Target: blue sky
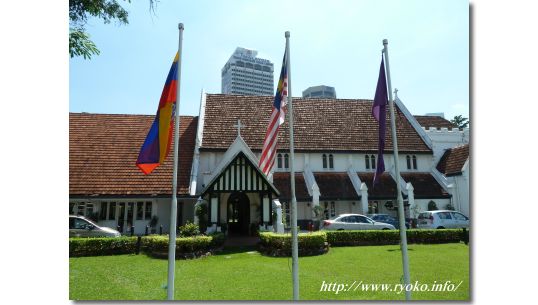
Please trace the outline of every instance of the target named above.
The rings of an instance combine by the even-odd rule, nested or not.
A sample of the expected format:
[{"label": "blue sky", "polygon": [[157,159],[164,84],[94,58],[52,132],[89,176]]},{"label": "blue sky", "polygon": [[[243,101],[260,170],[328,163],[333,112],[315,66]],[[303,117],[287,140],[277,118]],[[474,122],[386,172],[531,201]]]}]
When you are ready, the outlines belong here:
[{"label": "blue sky", "polygon": [[159,1],[154,15],[149,12],[149,0],[122,4],[129,12],[129,25],[103,24],[101,20],[91,19],[86,28],[102,53],[91,60],[76,58],[69,60],[69,110],[73,112],[154,114],[169,69],[178,45],[178,22],[184,22],[183,56],[180,113],[184,115],[198,115],[201,88],[210,93],[220,93],[220,70],[237,46],[258,50],[259,56],[271,60],[275,65],[275,83],[279,72],[285,45],[284,31],[290,30],[292,94],[299,97],[306,87],[323,84],[335,87],[338,98],[373,99],[377,79],[383,39],[388,38],[392,86],[399,89],[399,96],[412,113],[444,112],[448,119],[458,114],[469,115],[469,2],[459,0],[421,1],[239,1],[200,0],[196,1]]}]

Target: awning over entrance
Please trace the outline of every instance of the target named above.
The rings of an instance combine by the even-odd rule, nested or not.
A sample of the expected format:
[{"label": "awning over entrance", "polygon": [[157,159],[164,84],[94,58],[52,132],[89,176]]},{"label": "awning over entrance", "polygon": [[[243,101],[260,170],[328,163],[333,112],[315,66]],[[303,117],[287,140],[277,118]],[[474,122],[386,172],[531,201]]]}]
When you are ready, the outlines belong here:
[{"label": "awning over entrance", "polygon": [[238,152],[236,156],[226,165],[220,173],[217,173],[206,187],[202,191],[201,196],[203,197],[208,193],[216,193],[240,191],[247,192],[262,192],[271,193],[277,198],[280,194],[279,192],[275,187],[259,169],[243,152]]}]

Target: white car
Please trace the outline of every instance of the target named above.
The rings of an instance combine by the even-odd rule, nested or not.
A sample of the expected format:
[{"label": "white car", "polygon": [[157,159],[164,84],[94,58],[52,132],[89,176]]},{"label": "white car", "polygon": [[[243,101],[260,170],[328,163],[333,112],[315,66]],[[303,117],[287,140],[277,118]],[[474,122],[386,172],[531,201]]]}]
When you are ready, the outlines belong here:
[{"label": "white car", "polygon": [[456,211],[446,210],[437,210],[433,211],[424,212],[420,213],[418,217],[417,228],[422,229],[438,229],[461,228],[469,228],[469,218],[461,213]]},{"label": "white car", "polygon": [[381,222],[377,222],[366,216],[359,214],[341,214],[325,221],[324,219],[321,230],[386,230],[390,229],[392,230],[396,229],[393,225]]},{"label": "white car", "polygon": [[69,237],[118,237],[122,235],[116,230],[106,227],[101,227],[96,224],[90,220],[82,216],[69,215]]}]

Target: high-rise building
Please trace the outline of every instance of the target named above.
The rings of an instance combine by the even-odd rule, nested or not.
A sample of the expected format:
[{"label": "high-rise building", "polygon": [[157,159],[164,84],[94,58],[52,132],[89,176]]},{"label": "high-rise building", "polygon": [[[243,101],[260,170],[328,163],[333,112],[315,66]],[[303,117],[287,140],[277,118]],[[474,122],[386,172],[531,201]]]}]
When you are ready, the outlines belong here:
[{"label": "high-rise building", "polygon": [[304,98],[331,98],[335,99],[336,95],[335,88],[329,86],[321,85],[319,86],[314,86],[310,87],[303,91],[302,96]]},{"label": "high-rise building", "polygon": [[266,59],[257,58],[257,51],[238,47],[227,62],[222,69],[222,74],[221,93],[226,94],[257,95],[274,95],[273,63]]}]

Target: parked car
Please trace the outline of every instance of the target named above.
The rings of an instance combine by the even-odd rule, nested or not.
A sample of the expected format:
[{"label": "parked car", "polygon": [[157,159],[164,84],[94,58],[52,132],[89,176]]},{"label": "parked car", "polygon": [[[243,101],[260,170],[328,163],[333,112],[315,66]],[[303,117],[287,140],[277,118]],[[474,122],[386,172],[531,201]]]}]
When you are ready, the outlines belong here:
[{"label": "parked car", "polygon": [[417,228],[424,229],[432,229],[465,228],[469,228],[469,218],[461,213],[456,211],[446,210],[438,210],[434,211],[430,211],[419,213],[418,219]]},{"label": "parked car", "polygon": [[96,224],[90,220],[82,216],[69,215],[69,237],[118,237],[122,235],[116,230],[106,227],[101,227]]},{"label": "parked car", "polygon": [[368,217],[360,214],[342,214],[323,221],[321,230],[373,230],[392,229],[396,228],[392,225],[387,223],[379,222],[375,221]]},{"label": "parked car", "polygon": [[[386,223],[393,225],[396,229],[399,229],[399,221],[397,218],[387,214],[367,214],[367,218],[368,217],[375,221]],[[410,222],[406,219],[405,225],[408,230],[411,227]]]}]

